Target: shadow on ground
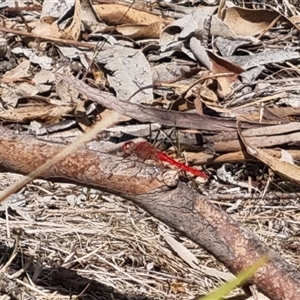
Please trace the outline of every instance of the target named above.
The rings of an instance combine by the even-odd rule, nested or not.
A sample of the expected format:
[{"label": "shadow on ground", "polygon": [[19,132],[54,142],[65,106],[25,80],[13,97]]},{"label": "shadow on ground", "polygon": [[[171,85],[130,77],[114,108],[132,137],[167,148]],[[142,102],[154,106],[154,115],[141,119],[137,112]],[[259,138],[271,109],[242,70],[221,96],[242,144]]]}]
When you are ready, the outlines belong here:
[{"label": "shadow on ground", "polygon": [[[115,292],[113,288],[94,280],[89,279],[77,274],[75,271],[60,267],[49,268],[42,266],[43,260],[37,261],[32,258],[19,252],[17,252],[15,257],[8,265],[5,273],[0,279],[0,294],[9,294],[14,299],[35,299],[30,290],[21,284],[17,283],[17,279],[25,282],[28,284],[27,274],[36,286],[35,288],[41,287],[43,291],[47,290],[49,291],[49,295],[55,292],[56,298],[60,295],[65,296],[76,296],[76,299],[87,300],[153,300],[156,298],[150,298],[140,295],[128,295],[124,290],[124,293]],[[0,243],[0,265],[1,267],[7,264],[11,256],[13,249],[6,246],[2,243]],[[27,269],[22,272],[22,268]]]}]

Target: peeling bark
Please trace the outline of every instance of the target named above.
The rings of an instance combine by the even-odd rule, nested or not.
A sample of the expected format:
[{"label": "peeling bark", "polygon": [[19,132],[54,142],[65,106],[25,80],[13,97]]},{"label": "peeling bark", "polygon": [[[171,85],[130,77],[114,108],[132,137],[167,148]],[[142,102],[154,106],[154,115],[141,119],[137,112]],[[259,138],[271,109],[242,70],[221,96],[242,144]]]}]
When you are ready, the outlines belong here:
[{"label": "peeling bark", "polygon": [[[299,298],[300,292],[300,273],[296,268],[290,265],[277,254],[271,250],[250,231],[244,228],[228,216],[225,212],[211,204],[207,198],[177,180],[172,171],[160,172],[150,166],[119,157],[81,148],[45,172],[41,178],[56,180],[61,179],[108,191],[134,201],[138,205],[144,208],[155,217],[179,231],[210,252],[235,274],[246,268],[263,255],[271,251],[270,259],[253,277],[251,282],[256,284],[259,290],[271,299],[278,300],[294,300]],[[41,141],[28,136],[17,136],[0,126],[0,166],[8,171],[26,174],[32,171],[65,147],[60,144]]]}]

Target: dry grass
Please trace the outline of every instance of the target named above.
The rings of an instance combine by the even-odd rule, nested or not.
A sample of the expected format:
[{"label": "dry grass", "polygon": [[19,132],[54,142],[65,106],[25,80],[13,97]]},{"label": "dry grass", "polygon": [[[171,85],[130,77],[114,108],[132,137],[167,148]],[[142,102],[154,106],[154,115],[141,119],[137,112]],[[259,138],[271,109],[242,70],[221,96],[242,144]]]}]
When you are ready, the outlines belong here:
[{"label": "dry grass", "polygon": [[[168,228],[132,203],[111,195],[69,184],[59,184],[38,180],[21,191],[19,200],[26,200],[25,206],[17,209],[13,206],[9,210],[6,218],[3,212],[0,221],[1,249],[2,259],[1,264],[5,263],[14,245],[17,229],[21,230],[16,257],[8,266],[6,273],[18,277],[14,280],[25,294],[25,290],[35,299],[69,299],[70,295],[77,295],[79,299],[194,299],[198,294],[206,293],[220,284],[221,280],[213,276],[209,276],[202,272],[200,268],[204,265],[226,272],[224,267],[202,249],[187,239]],[[299,240],[297,236],[300,219],[299,206],[296,199],[286,200],[277,203],[258,199],[254,200],[245,200],[233,216],[256,233],[261,239],[277,251],[292,264],[299,265]],[[173,251],[159,231],[160,226],[164,227],[168,233],[180,242],[196,256],[200,263],[199,270],[192,268]],[[17,179],[18,175],[1,174],[1,189]]]},{"label": "dry grass", "polygon": [[[19,246],[20,260],[15,260],[10,267],[17,270],[32,258],[34,262],[21,277],[30,281],[34,280],[34,295],[44,297],[46,293],[49,297],[54,291],[65,294],[82,292],[89,281],[83,282],[81,276],[95,281],[96,290],[88,287],[88,294],[96,295],[102,291],[104,285],[132,298],[136,298],[140,296],[157,299],[178,298],[178,293],[184,295],[182,299],[190,299],[193,294],[204,292],[211,288],[219,281],[214,279],[201,280],[202,276],[201,272],[192,269],[173,253],[158,231],[158,226],[162,224],[131,203],[119,198],[96,191],[67,184],[55,184],[42,181],[37,181],[21,192],[25,196],[26,206],[21,209],[27,220],[14,210],[10,211],[8,220],[0,219],[2,245],[13,247],[13,230],[22,229]],[[170,233],[182,241],[201,261],[205,258],[205,263],[214,266],[215,262],[202,250],[187,240],[172,232]],[[77,204],[68,203],[67,199],[77,201]],[[70,275],[74,277],[75,282],[70,282]],[[55,296],[56,299],[63,299],[66,297]],[[5,175],[8,182],[10,176]],[[89,299],[88,296],[81,299]]]}]

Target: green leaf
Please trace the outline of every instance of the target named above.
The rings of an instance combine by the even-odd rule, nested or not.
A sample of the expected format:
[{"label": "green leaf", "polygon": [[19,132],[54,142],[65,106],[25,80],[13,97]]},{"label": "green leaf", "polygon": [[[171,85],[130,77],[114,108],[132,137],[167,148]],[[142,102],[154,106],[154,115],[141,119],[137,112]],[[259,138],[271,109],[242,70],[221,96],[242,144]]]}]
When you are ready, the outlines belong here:
[{"label": "green leaf", "polygon": [[231,281],[228,282],[224,285],[218,288],[213,292],[203,297],[197,299],[200,300],[220,300],[224,297],[231,291],[238,286],[242,285],[242,284],[250,278],[257,270],[267,262],[269,258],[269,257],[268,253],[260,258],[252,265],[246,269],[239,273],[237,277]]}]

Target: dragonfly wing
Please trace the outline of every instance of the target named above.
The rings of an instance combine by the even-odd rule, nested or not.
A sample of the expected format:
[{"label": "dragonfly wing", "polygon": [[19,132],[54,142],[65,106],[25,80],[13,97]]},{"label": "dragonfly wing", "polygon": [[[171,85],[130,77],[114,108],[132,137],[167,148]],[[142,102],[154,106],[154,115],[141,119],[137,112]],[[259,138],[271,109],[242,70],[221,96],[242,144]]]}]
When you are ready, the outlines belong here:
[{"label": "dragonfly wing", "polygon": [[150,159],[156,159],[154,158],[155,154],[154,147],[150,144],[147,142],[136,143],[133,152],[139,157],[145,160]]}]

